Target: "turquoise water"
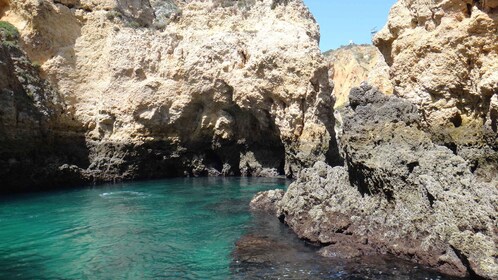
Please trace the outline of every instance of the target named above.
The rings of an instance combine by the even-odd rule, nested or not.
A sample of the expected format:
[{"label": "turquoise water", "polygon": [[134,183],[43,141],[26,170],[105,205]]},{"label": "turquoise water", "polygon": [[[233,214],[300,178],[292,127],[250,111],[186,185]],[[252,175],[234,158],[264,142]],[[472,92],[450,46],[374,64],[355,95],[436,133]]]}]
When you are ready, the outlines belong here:
[{"label": "turquoise water", "polygon": [[231,254],[234,244],[247,228],[251,217],[248,208],[249,201],[256,192],[276,188],[284,188],[287,181],[271,179],[181,179],[125,184],[121,185],[6,198],[0,202],[0,279],[160,279],[164,278],[179,279],[225,279],[230,273]]},{"label": "turquoise water", "polygon": [[0,279],[347,279],[384,279],[389,280],[412,279],[450,279],[410,263],[382,257],[346,261],[325,259],[316,254],[317,248],[299,240],[291,230],[272,216],[250,212],[248,204],[255,193],[268,189],[285,188],[289,181],[276,179],[240,178],[202,178],[198,179],[178,179],[103,186],[65,191],[4,197],[0,199]]}]

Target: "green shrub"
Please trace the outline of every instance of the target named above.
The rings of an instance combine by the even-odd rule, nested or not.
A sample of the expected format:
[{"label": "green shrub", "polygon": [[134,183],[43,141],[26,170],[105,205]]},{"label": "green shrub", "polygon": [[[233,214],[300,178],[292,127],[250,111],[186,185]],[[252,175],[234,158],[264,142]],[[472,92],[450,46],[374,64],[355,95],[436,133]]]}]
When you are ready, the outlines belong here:
[{"label": "green shrub", "polygon": [[17,41],[19,38],[20,34],[17,28],[13,25],[9,23],[4,21],[0,21],[0,32],[5,41]]},{"label": "green shrub", "polygon": [[41,63],[36,61],[34,61],[31,63],[32,67],[33,67],[37,70],[40,70],[41,68]]},{"label": "green shrub", "polygon": [[155,11],[156,19],[160,21],[169,19],[173,16],[177,17],[181,16],[182,11],[181,10],[173,0],[164,0],[162,1],[155,1],[155,4],[153,4],[153,7]]},{"label": "green shrub", "polygon": [[8,48],[14,47],[18,47],[18,46],[17,42],[13,41],[4,41],[6,40],[2,41],[2,45]]}]

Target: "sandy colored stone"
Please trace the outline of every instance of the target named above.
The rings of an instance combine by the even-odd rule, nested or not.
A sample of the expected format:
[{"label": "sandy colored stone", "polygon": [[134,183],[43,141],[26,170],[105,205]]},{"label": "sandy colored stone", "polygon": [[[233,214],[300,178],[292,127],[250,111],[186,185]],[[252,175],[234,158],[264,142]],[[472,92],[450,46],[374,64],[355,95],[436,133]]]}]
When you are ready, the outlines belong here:
[{"label": "sandy colored stone", "polygon": [[0,30],[0,178],[1,184],[0,193],[9,192],[19,192],[29,190],[30,187],[43,185],[46,189],[60,183],[68,186],[81,183],[82,179],[79,170],[74,164],[83,164],[81,155],[85,155],[84,140],[84,135],[79,123],[63,116],[64,104],[60,95],[45,81],[40,76],[38,66],[32,63],[20,49],[18,39],[14,36],[6,34],[4,30]]},{"label": "sandy colored stone", "polygon": [[371,85],[377,87],[381,91],[387,94],[393,94],[393,88],[389,74],[389,68],[382,55],[376,47],[369,45],[348,45],[335,50],[332,50],[324,53],[325,58],[328,62],[330,67],[329,74],[334,84],[334,94],[336,98],[335,108],[343,107],[348,100],[349,93],[352,88],[358,86],[363,82],[367,82]]},{"label": "sandy colored stone", "polygon": [[498,134],[496,127],[497,117],[491,104],[498,92],[498,1],[444,0],[431,1],[419,0],[412,1],[403,0],[397,2],[391,10],[387,25],[374,37],[374,43],[382,52],[390,67],[390,72],[396,95],[408,99],[418,106],[423,113],[425,126],[432,131],[433,139],[438,143],[452,147],[455,152],[472,162],[481,178],[487,181],[498,180],[496,176],[497,172],[489,172],[498,168],[497,144]]},{"label": "sandy colored stone", "polygon": [[138,1],[118,0],[96,1],[2,0],[1,20],[12,22],[21,32],[21,45],[31,61],[41,64],[42,74],[59,93],[64,103],[63,115],[82,124],[89,153],[88,164],[79,167],[88,179],[99,181],[176,176],[201,176],[214,174],[268,176],[283,174],[294,177],[303,167],[310,166],[318,159],[330,162],[338,159],[334,131],[332,87],[327,76],[328,69],[318,47],[319,34],[316,22],[301,0],[287,1],[266,0],[262,1]]}]

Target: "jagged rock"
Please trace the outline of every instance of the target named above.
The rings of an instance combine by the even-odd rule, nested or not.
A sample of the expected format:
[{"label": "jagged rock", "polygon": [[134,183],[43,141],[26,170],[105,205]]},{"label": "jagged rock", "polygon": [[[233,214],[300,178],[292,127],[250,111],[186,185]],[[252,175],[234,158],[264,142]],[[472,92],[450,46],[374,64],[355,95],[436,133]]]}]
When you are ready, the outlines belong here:
[{"label": "jagged rock", "polygon": [[[497,245],[498,241],[497,220],[498,190],[495,185],[479,182],[471,172],[471,166],[461,157],[454,154],[450,149],[433,143],[430,134],[421,129],[423,120],[416,106],[401,98],[385,95],[364,84],[350,93],[350,105],[340,111],[343,121],[339,138],[340,147],[346,163],[344,167],[333,167],[319,162],[312,168],[302,171],[297,181],[291,185],[279,204],[279,213],[285,221],[301,238],[333,246],[322,251],[323,255],[332,255],[335,251],[340,255],[352,257],[372,253],[388,253],[436,268],[444,273],[461,276],[470,275],[496,279],[498,275]],[[349,251],[344,249],[348,243],[357,244]]]},{"label": "jagged rock", "polygon": [[422,124],[431,130],[432,139],[437,143],[450,147],[455,153],[472,162],[476,174],[484,181],[497,181],[498,157],[498,131],[492,128],[497,118],[493,110],[492,100],[496,100],[498,92],[498,35],[496,31],[498,27],[498,0],[444,0],[432,1],[416,0],[414,1],[398,1],[392,8],[387,25],[376,35],[374,42],[384,55],[390,67],[391,79],[394,85],[396,94],[417,104],[422,112],[424,120]]},{"label": "jagged rock", "polygon": [[277,215],[277,206],[278,202],[282,199],[285,192],[284,190],[271,190],[269,191],[261,192],[255,195],[255,197],[251,200],[250,205],[251,209],[265,212],[271,215]]},{"label": "jagged rock", "polygon": [[317,159],[329,162],[340,161],[335,143],[332,88],[328,78],[328,69],[318,47],[318,28],[312,16],[301,0],[283,1],[149,1],[110,0],[98,1],[1,0],[0,20],[10,21],[20,30],[23,49],[31,61],[41,64],[41,73],[58,92],[64,105],[64,115],[80,124],[85,136],[83,145],[88,151],[85,164],[76,164],[88,180],[101,181],[179,176],[236,175],[256,176],[295,175],[304,167],[311,166]]},{"label": "jagged rock", "polygon": [[349,93],[352,88],[358,86],[363,82],[367,82],[371,85],[376,87],[381,91],[387,94],[393,94],[393,86],[390,80],[389,72],[389,68],[382,55],[377,48],[371,45],[348,45],[335,50],[328,51],[324,53],[325,58],[329,64],[329,74],[334,83],[334,94],[336,98],[335,108],[343,107],[348,100]]}]

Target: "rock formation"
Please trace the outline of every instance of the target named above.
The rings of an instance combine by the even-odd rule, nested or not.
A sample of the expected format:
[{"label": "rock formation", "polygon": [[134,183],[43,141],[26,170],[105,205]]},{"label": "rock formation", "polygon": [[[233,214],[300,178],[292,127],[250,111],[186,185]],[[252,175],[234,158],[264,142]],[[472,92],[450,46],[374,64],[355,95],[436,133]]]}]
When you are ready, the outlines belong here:
[{"label": "rock formation", "polygon": [[494,279],[498,277],[497,245],[498,241],[498,190],[494,184],[479,182],[472,173],[468,162],[445,147],[435,144],[431,139],[431,135],[421,129],[423,118],[415,105],[401,98],[385,95],[368,86],[364,85],[351,91],[350,105],[340,111],[343,121],[339,141],[346,165],[335,168],[319,161],[313,168],[303,170],[296,182],[291,185],[281,201],[274,202],[278,215],[303,239],[328,246],[321,250],[322,256],[352,258],[366,255],[388,253],[436,268],[444,273],[460,276],[480,276]]},{"label": "rock formation", "polygon": [[285,193],[284,190],[272,190],[258,193],[251,201],[250,206],[252,210],[261,211],[272,215],[276,215],[278,211],[277,204],[280,200],[281,201]]},{"label": "rock formation", "polygon": [[454,152],[472,163],[475,172],[483,181],[497,180],[498,160],[498,141],[496,101],[498,97],[498,0],[446,0],[430,1],[416,0],[414,1],[398,1],[392,9],[386,26],[377,35],[374,42],[384,55],[390,67],[391,77],[397,95],[409,100],[418,106],[423,114],[424,126],[431,128],[432,139],[437,143],[450,147]]},{"label": "rock formation", "polygon": [[470,276],[474,279],[498,279],[498,144],[497,120],[498,80],[498,1],[458,1],[454,0],[416,1],[400,0],[392,9],[388,23],[374,40],[388,62],[395,96],[386,96],[367,85],[351,90],[349,105],[337,111],[337,135],[341,153],[345,160],[345,166],[333,167],[324,163],[317,163],[313,168],[304,170],[282,199],[265,208],[277,208],[278,215],[302,238],[327,246],[320,251],[323,256],[352,258],[370,254],[389,253],[433,267],[445,273],[460,276]]},{"label": "rock formation", "polygon": [[20,45],[31,62],[41,65],[40,72],[60,98],[53,105],[63,104],[62,116],[79,124],[85,138],[80,147],[89,150],[76,169],[88,180],[105,181],[173,176],[235,175],[270,176],[285,174],[293,177],[302,167],[311,166],[317,159],[332,162],[338,160],[334,129],[332,88],[327,75],[328,70],[318,47],[318,26],[301,0],[285,1],[270,0],[260,1],[213,1],[41,0],[0,1],[0,20],[12,23],[20,30]]},{"label": "rock formation", "polygon": [[336,98],[335,108],[343,107],[348,100],[349,93],[352,88],[358,86],[363,82],[367,82],[371,85],[376,87],[384,93],[389,94],[393,94],[393,88],[389,74],[389,68],[382,55],[376,47],[369,45],[348,45],[335,50],[332,50],[324,53],[325,58],[329,64],[329,74],[334,84],[334,88],[333,92]]},{"label": "rock formation", "polygon": [[18,45],[19,35],[14,27],[1,21],[0,32],[0,172],[2,192],[24,191],[26,186],[35,185],[43,185],[47,188],[56,183],[68,185],[82,182],[78,170],[73,164],[85,164],[84,135],[78,123],[64,117],[64,104],[60,97],[39,75],[39,66],[29,61]]}]

